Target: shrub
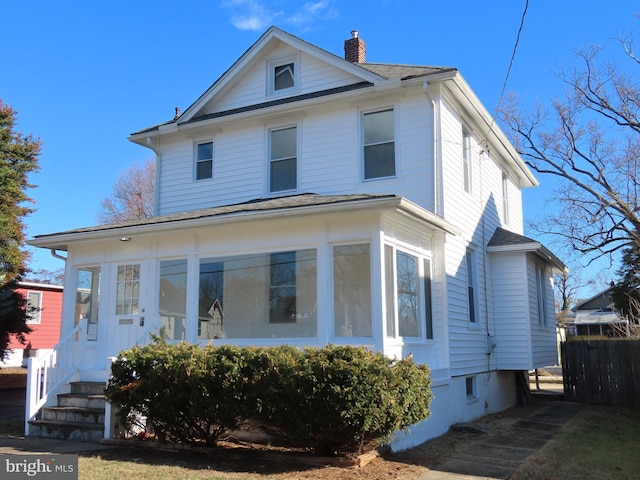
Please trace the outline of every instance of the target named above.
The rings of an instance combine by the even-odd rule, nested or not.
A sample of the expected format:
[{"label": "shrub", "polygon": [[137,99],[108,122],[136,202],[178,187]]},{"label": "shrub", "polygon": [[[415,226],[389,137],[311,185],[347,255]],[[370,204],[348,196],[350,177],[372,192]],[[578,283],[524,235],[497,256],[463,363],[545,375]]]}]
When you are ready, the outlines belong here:
[{"label": "shrub", "polygon": [[125,425],[130,425],[135,415],[142,414],[161,439],[181,442],[214,444],[223,433],[235,429],[242,422],[254,422],[268,427],[271,433],[277,432],[295,445],[312,449],[322,454],[345,454],[361,452],[364,447],[384,441],[394,432],[428,418],[431,398],[429,369],[425,366],[416,364],[411,360],[395,361],[367,349],[348,346],[331,346],[300,350],[290,346],[267,348],[220,346],[201,347],[185,343],[170,345],[160,341],[144,347],[135,347],[121,353],[112,368],[112,376],[107,389],[108,398],[120,410],[120,417]]}]

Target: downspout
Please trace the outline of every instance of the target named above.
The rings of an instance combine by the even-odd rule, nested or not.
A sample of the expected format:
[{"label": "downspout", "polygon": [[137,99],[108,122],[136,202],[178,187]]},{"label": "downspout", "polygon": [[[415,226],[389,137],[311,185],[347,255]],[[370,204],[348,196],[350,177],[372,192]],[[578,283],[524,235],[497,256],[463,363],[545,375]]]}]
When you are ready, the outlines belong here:
[{"label": "downspout", "polygon": [[[146,146],[151,149],[154,153],[156,158],[155,158],[154,193],[154,206],[153,204],[154,215],[158,215],[159,197],[159,172],[161,168],[161,157],[159,153],[156,145],[154,145],[153,137],[146,137]],[[179,114],[179,110],[180,109],[176,108],[176,119]]]},{"label": "downspout", "polygon": [[66,263],[67,258],[57,253],[56,254],[56,249],[50,249],[51,255],[55,258],[59,259]]}]

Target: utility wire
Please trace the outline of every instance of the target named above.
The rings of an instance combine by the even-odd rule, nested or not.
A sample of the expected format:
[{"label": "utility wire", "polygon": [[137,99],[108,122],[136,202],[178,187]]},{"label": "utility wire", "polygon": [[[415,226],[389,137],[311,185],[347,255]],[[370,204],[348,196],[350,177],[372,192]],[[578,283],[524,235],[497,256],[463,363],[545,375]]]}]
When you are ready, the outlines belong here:
[{"label": "utility wire", "polygon": [[489,134],[492,132],[493,126],[495,122],[495,117],[500,107],[506,88],[510,74],[515,58],[520,39],[521,33],[523,29],[525,19],[529,4],[529,0],[525,0],[525,6],[521,18],[519,27],[511,56],[508,67],[502,87],[499,98],[496,105],[489,129],[486,136],[485,141],[485,146],[487,143]]}]

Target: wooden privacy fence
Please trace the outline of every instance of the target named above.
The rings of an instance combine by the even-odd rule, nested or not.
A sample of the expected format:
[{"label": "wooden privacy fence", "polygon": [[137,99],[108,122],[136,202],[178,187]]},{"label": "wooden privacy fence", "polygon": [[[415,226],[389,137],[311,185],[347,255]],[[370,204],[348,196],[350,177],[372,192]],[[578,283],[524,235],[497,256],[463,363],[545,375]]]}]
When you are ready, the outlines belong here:
[{"label": "wooden privacy fence", "polygon": [[640,340],[597,340],[591,341],[581,340],[562,342],[561,347],[564,390],[565,400],[598,404],[629,406],[640,406]]}]

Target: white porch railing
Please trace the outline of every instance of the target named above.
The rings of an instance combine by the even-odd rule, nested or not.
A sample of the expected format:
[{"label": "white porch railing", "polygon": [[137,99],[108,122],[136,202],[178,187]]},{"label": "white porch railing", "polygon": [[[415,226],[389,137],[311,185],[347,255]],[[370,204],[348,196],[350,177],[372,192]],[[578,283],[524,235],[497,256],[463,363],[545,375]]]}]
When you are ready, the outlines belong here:
[{"label": "white porch railing", "polygon": [[86,320],[81,320],[54,348],[42,356],[28,358],[28,370],[26,398],[25,421],[24,425],[25,435],[29,435],[29,421],[34,419],[41,408],[45,406],[49,397],[56,394],[59,390],[79,369],[79,358],[85,342]]}]

